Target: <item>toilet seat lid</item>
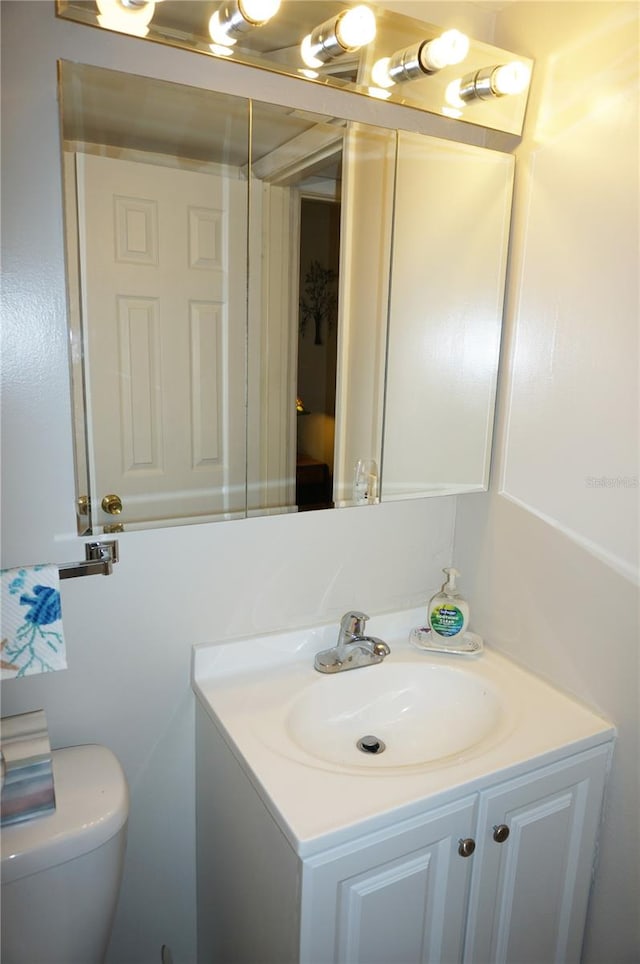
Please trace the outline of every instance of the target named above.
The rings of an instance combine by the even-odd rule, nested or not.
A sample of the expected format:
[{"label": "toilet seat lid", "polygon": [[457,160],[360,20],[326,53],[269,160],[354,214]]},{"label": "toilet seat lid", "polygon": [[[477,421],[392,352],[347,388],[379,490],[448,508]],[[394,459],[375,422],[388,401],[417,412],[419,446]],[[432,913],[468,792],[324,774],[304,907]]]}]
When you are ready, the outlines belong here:
[{"label": "toilet seat lid", "polygon": [[115,756],[106,746],[88,745],[55,750],[52,754],[56,808],[55,812],[3,828],[0,837],[2,882],[7,883],[86,854],[105,843],[121,830],[127,821],[129,805],[128,789],[123,769]]}]

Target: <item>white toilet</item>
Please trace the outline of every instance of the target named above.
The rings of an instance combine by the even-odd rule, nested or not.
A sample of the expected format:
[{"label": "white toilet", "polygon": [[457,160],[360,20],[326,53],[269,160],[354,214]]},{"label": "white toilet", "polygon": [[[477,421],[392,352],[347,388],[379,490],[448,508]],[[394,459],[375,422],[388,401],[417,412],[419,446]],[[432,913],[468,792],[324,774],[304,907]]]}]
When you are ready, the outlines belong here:
[{"label": "white toilet", "polygon": [[128,811],[128,788],[122,768],[113,753],[104,746],[90,745],[57,750],[52,753],[56,806],[55,813],[2,829],[1,836],[1,964],[103,964],[117,902],[124,857]]}]

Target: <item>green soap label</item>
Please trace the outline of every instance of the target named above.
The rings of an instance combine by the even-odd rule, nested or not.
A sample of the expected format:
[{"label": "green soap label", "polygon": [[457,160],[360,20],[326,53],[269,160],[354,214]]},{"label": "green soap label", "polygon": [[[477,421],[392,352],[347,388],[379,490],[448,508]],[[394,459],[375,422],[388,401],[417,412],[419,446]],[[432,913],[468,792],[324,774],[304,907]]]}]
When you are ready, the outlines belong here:
[{"label": "green soap label", "polygon": [[433,630],[442,636],[449,637],[458,634],[462,629],[464,622],[464,617],[462,612],[455,606],[442,605],[434,607],[431,613],[431,625]]}]

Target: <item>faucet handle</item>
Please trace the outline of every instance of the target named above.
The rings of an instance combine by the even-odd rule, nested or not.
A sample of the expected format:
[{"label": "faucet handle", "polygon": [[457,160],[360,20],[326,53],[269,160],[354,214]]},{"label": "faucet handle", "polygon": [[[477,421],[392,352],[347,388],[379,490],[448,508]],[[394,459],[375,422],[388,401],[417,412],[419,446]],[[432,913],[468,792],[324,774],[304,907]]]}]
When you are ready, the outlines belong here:
[{"label": "faucet handle", "polygon": [[360,636],[364,634],[365,623],[369,618],[369,616],[359,611],[350,611],[343,616],[341,620],[341,634],[348,634],[354,636]]}]

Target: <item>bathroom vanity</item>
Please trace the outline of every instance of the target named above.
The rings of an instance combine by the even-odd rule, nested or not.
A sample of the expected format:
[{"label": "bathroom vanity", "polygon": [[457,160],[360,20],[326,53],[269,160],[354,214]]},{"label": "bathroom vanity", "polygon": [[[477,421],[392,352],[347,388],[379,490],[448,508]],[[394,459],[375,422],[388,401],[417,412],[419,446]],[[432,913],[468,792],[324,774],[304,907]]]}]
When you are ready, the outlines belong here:
[{"label": "bathroom vanity", "polygon": [[[582,706],[490,649],[472,658],[424,652],[408,643],[409,631],[425,616],[422,609],[373,618],[367,628],[390,643],[391,653],[381,664],[326,677],[313,670],[314,654],[336,640],[337,625],[194,647],[193,683],[197,698],[197,820],[199,961],[254,964],[386,964],[579,961],[605,783],[613,745],[614,727]],[[382,754],[361,753],[356,739],[372,733],[387,747]]]}]

